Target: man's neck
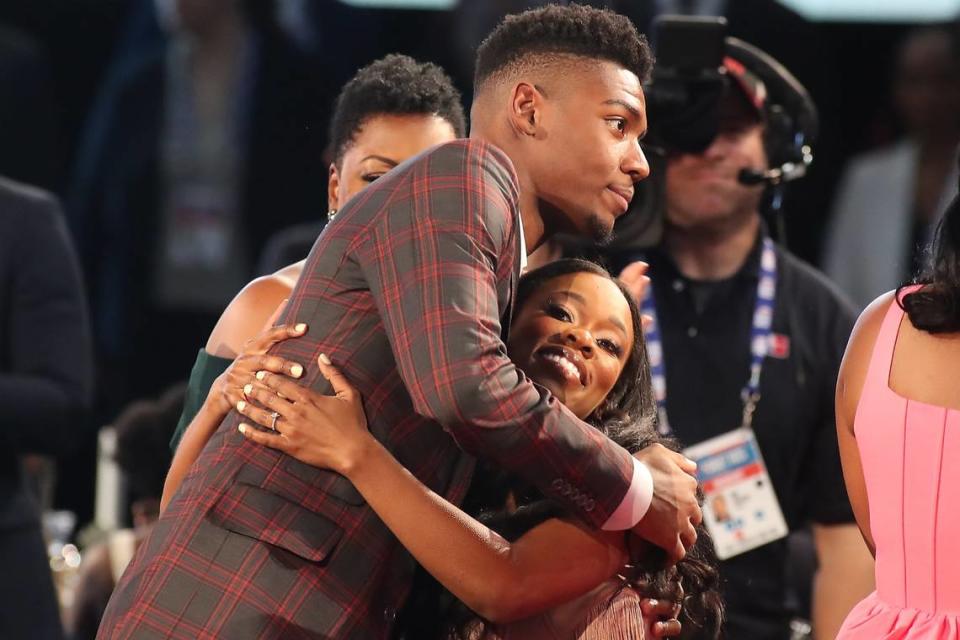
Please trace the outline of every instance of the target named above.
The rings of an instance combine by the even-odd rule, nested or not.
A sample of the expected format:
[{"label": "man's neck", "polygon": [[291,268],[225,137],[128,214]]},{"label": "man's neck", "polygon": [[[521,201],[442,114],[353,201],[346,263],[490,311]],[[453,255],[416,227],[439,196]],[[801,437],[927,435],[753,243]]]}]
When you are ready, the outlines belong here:
[{"label": "man's neck", "polygon": [[532,191],[524,189],[522,182],[520,188],[520,214],[524,236],[525,245],[528,256],[545,243],[548,238],[537,198],[532,195]]},{"label": "man's neck", "polygon": [[484,141],[494,145],[506,154],[512,160],[518,181],[519,205],[525,244],[527,255],[531,254],[548,239],[537,193],[534,183],[520,156],[513,147],[510,140],[496,131],[477,123],[471,129],[470,138]]},{"label": "man's neck", "polygon": [[664,246],[682,274],[693,280],[712,281],[725,279],[731,277],[741,269],[755,244],[760,225],[760,215],[755,212],[740,224],[717,230],[692,230],[668,226],[664,239]]}]

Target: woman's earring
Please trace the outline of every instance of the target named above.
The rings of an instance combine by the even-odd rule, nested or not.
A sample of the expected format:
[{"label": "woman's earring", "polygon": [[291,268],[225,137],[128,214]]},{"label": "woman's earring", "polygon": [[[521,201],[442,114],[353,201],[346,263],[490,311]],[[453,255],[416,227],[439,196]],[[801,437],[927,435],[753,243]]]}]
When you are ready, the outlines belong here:
[{"label": "woman's earring", "polygon": [[328,222],[333,220],[337,213],[337,209],[331,209],[327,214],[327,216]]}]

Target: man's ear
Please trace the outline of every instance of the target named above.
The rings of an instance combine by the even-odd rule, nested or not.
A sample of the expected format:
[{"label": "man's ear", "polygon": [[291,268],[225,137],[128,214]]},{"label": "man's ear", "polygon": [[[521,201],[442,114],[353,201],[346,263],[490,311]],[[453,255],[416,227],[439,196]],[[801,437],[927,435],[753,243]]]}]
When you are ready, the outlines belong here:
[{"label": "man's ear", "polygon": [[338,208],[340,184],[340,180],[339,173],[336,167],[335,163],[331,163],[328,172],[328,211],[334,211]]},{"label": "man's ear", "polygon": [[510,119],[512,127],[518,135],[536,137],[542,134],[544,105],[545,99],[541,90],[534,85],[526,82],[520,82],[512,89],[510,107]]}]

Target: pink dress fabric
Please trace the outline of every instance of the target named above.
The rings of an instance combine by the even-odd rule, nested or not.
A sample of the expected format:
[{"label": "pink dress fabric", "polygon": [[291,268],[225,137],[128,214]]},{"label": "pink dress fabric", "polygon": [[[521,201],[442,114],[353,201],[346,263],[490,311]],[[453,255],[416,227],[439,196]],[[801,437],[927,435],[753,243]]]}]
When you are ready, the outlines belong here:
[{"label": "pink dress fabric", "polygon": [[871,530],[876,547],[876,590],[850,612],[837,638],[848,640],[960,639],[960,412],[902,397],[890,389],[889,380],[892,358],[901,322],[908,322],[897,302],[891,303],[876,341],[854,424],[867,489]]}]

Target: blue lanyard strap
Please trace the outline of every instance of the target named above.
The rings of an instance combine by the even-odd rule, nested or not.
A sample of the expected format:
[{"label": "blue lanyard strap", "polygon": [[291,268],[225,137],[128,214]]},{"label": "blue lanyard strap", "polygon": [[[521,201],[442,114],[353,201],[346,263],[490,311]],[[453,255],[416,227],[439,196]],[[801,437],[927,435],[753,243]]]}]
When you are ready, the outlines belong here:
[{"label": "blue lanyard strap", "polygon": [[[741,393],[744,409],[742,426],[751,426],[753,412],[759,399],[760,380],[763,362],[768,352],[772,333],[772,325],[777,279],[777,260],[774,243],[766,236],[763,241],[758,285],[750,335],[751,349],[750,375]],[[658,321],[653,290],[649,288],[641,307],[641,312],[651,317],[653,321],[644,333],[652,377],[652,384],[659,414],[659,431],[666,436],[672,432],[666,415],[666,369],[663,350],[661,330]]]}]

